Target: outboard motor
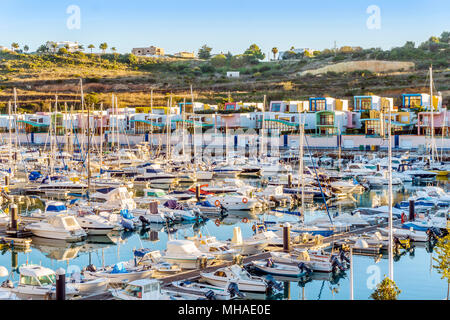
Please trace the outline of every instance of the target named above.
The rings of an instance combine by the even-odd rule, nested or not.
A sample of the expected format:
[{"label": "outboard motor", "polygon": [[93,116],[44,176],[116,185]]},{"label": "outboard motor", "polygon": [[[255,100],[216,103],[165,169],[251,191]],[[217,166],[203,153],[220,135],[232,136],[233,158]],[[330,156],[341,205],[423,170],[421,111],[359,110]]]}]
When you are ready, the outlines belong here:
[{"label": "outboard motor", "polygon": [[350,264],[350,260],[347,256],[345,251],[341,249],[339,255],[339,257],[341,261],[341,262],[345,262],[344,261],[349,264]]},{"label": "outboard motor", "polygon": [[232,281],[229,285],[227,290],[230,295],[232,298],[238,296],[236,297],[243,298],[245,297],[245,294],[241,293],[239,290],[237,283],[233,282]]},{"label": "outboard motor", "polygon": [[13,282],[12,281],[8,279],[8,280],[3,281],[1,285],[2,288],[14,288]]},{"label": "outboard motor", "polygon": [[307,274],[311,274],[313,272],[312,269],[308,268],[305,264],[305,263],[302,262],[298,264],[298,268],[299,268],[301,272],[306,272]]},{"label": "outboard motor", "polygon": [[217,300],[213,291],[211,290],[208,291],[204,294],[207,300]]},{"label": "outboard motor", "polygon": [[345,269],[344,266],[340,263],[338,258],[335,254],[333,257],[332,255],[331,261],[333,268],[336,271],[338,269],[342,271],[346,270]]},{"label": "outboard motor", "polygon": [[278,290],[282,290],[283,289],[283,285],[280,283],[274,280],[273,276],[269,275],[267,275],[265,280],[267,287],[266,291],[272,291],[273,287],[274,288]]},{"label": "outboard motor", "polygon": [[97,271],[96,267],[92,264],[90,264],[86,267],[86,271],[92,272],[96,272]]},{"label": "outboard motor", "polygon": [[143,216],[139,216],[139,220],[141,221],[142,225],[146,225],[150,224],[150,221],[148,220]]}]

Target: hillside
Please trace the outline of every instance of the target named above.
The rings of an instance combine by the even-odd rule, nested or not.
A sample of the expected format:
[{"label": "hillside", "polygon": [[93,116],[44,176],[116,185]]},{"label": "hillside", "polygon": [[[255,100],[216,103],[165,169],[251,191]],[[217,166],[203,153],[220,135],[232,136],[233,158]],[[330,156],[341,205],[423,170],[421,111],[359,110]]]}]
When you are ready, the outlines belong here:
[{"label": "hillside", "polygon": [[[404,92],[429,91],[427,75],[429,65],[433,64],[435,87],[444,96],[444,105],[449,105],[450,76],[449,67],[450,51],[448,41],[435,42],[432,38],[418,47],[407,43],[403,46],[385,51],[379,49],[343,50],[336,52],[324,51],[312,57],[296,56],[283,60],[260,62],[249,54],[230,56],[220,55],[207,59],[154,58],[138,57],[131,54],[116,54],[52,53],[20,53],[0,51],[0,108],[5,108],[7,101],[12,99],[12,88],[18,88],[20,107],[26,110],[46,110],[57,92],[61,102],[79,102],[79,78],[83,79],[83,87],[88,102],[109,104],[111,92],[118,96],[120,106],[137,105],[148,105],[150,100],[150,89],[154,90],[155,104],[165,104],[169,94],[176,101],[191,99],[190,88],[191,83],[195,92],[194,97],[197,101],[222,104],[230,95],[233,100],[262,100],[265,94],[269,100],[280,99],[305,99],[311,96],[323,96],[350,97],[357,94],[376,94],[395,97]],[[240,71],[241,77],[237,79],[226,78],[226,72],[231,70]]]}]

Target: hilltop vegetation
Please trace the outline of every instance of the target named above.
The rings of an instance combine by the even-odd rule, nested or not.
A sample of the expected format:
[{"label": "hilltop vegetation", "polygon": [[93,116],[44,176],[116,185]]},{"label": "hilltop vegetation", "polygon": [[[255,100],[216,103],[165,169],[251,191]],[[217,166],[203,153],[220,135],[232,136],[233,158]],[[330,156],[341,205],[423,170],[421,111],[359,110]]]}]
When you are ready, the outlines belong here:
[{"label": "hilltop vegetation", "polygon": [[[77,85],[79,77],[84,80],[86,93],[95,93],[98,101],[109,102],[111,91],[122,95],[129,104],[141,105],[148,104],[148,93],[151,87],[155,89],[155,95],[163,101],[170,92],[189,97],[188,91],[191,84],[196,92],[196,97],[201,101],[220,104],[230,96],[235,100],[256,99],[261,100],[265,93],[269,99],[299,99],[314,95],[333,95],[342,97],[370,92],[377,94],[397,94],[411,90],[418,90],[426,87],[426,72],[431,63],[435,71],[435,81],[438,90],[443,91],[445,104],[449,88],[449,77],[448,73],[450,52],[450,32],[443,32],[440,37],[431,37],[426,41],[417,46],[408,40],[403,46],[385,50],[378,48],[363,49],[359,47],[343,47],[337,50],[326,49],[322,51],[306,52],[299,54],[292,51],[284,52],[282,59],[262,62],[265,56],[257,45],[253,44],[242,54],[234,55],[230,53],[211,56],[211,48],[205,45],[198,52],[198,59],[185,59],[173,57],[154,58],[115,53],[115,48],[111,48],[112,53],[106,53],[107,44],[101,44],[103,54],[97,54],[78,52],[71,53],[64,48],[52,51],[42,45],[36,53],[25,53],[30,48],[19,49],[18,45],[13,46],[15,51],[0,51],[0,101],[5,101],[11,94],[11,89],[16,86],[23,95],[35,95],[52,92],[78,93],[79,89]],[[307,71],[342,62],[361,61],[368,60],[407,61],[415,63],[414,71],[403,70],[387,73],[376,73],[366,70],[359,70],[341,73],[331,72],[320,75],[313,75]],[[226,78],[226,71],[240,71],[241,78],[236,79]],[[274,58],[279,49],[273,47]]]}]

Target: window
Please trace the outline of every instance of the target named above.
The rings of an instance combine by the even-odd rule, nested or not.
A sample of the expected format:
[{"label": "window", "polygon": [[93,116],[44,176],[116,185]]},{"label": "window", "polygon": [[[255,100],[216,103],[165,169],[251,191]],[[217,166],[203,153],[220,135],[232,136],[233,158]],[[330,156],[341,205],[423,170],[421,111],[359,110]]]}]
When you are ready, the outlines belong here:
[{"label": "window", "polygon": [[370,110],[372,105],[371,98],[360,98],[356,99],[356,106],[355,106],[357,110]]},{"label": "window", "polygon": [[271,111],[274,112],[280,112],[281,106],[281,104],[279,103],[276,103],[272,104],[272,106]]},{"label": "window", "polygon": [[366,121],[366,134],[369,135],[375,135],[380,133],[380,121],[378,120],[370,120]]},{"label": "window", "polygon": [[20,284],[22,285],[26,285],[39,286],[40,284],[36,277],[28,276],[21,275],[20,278]]},{"label": "window", "polygon": [[319,125],[325,125],[330,126],[334,125],[334,115],[332,114],[321,114],[319,118]]},{"label": "window", "polygon": [[405,96],[405,106],[410,107],[416,107],[421,105],[421,97],[419,96]]},{"label": "window", "polygon": [[322,100],[311,100],[311,110],[309,111],[317,111],[326,110],[326,101],[321,99]]},{"label": "window", "polygon": [[54,274],[49,274],[51,275],[42,276],[38,278],[38,279],[42,286],[43,285],[51,285],[55,283],[56,283],[56,278]]},{"label": "window", "polygon": [[226,274],[222,271],[216,271],[214,274],[214,276],[221,277],[226,277]]},{"label": "window", "polygon": [[124,290],[127,294],[133,297],[142,298],[142,289],[140,286],[128,285]]}]

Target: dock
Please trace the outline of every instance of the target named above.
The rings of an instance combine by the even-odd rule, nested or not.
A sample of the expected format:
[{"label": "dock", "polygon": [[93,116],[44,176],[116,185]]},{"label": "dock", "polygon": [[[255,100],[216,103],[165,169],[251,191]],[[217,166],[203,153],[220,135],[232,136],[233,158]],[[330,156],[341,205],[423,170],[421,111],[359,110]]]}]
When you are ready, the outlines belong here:
[{"label": "dock", "polygon": [[[357,228],[335,235],[323,238],[320,243],[312,242],[295,244],[291,246],[291,250],[296,249],[305,249],[320,248],[327,249],[332,247],[333,243],[339,240],[369,232],[374,232],[377,228],[386,226],[387,222],[381,223],[383,224],[369,226],[361,228]],[[221,262],[210,266],[200,270],[199,269],[183,271],[176,274],[158,278],[161,282],[161,288],[167,288],[173,281],[182,281],[187,280],[194,281],[201,278],[201,273],[208,272],[213,272],[221,268],[232,265],[233,261],[221,261]],[[283,247],[271,247],[268,251],[251,256],[243,257],[243,265],[248,264],[254,261],[266,259],[271,256],[270,252],[282,251]],[[109,291],[88,296],[80,297],[77,299],[84,300],[109,300],[114,299],[111,293]],[[393,224],[395,226],[399,225],[400,221],[396,219]],[[171,290],[177,291],[177,288],[171,286]]]}]

